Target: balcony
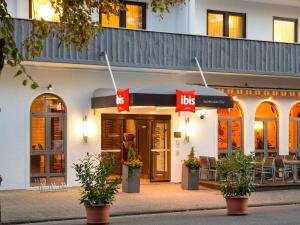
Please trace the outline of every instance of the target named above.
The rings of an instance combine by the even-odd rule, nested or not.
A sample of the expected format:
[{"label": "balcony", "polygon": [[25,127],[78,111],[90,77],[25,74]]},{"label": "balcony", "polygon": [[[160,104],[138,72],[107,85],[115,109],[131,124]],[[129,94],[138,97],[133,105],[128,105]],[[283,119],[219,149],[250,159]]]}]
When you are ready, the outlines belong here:
[{"label": "balcony", "polygon": [[[192,71],[197,70],[194,57],[197,57],[204,71],[235,73],[266,74],[286,76],[300,76],[300,45],[241,39],[219,38],[214,37],[179,34],[155,32],[136,30],[105,28],[89,45],[85,51],[79,54],[73,46],[69,50],[63,45],[58,48],[58,39],[54,37],[50,37],[44,41],[45,47],[40,57],[33,61],[105,65],[104,58],[100,56],[100,52],[107,51],[112,66],[121,67],[148,68]],[[15,38],[19,47],[24,51],[22,48],[22,40],[29,36],[31,25],[30,21],[26,20],[15,19]]]}]

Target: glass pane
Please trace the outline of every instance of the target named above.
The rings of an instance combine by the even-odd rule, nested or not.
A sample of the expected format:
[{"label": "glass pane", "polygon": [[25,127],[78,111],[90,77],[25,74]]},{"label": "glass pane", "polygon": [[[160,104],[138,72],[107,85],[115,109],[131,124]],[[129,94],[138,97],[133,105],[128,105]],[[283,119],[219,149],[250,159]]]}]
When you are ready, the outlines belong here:
[{"label": "glass pane", "polygon": [[120,27],[120,17],[118,15],[110,14],[109,15],[102,13],[101,16],[101,20],[102,26],[113,27]]},{"label": "glass pane", "polygon": [[51,95],[47,95],[46,98],[46,104],[47,112],[58,113],[63,113],[65,112],[65,108],[64,104],[60,99],[55,96]]},{"label": "glass pane", "polygon": [[267,143],[268,145],[268,149],[276,149],[277,147],[277,126],[276,122],[272,121],[270,121],[267,123],[268,135],[268,141],[267,139],[268,143]]},{"label": "glass pane", "polygon": [[54,155],[50,155],[50,173],[64,173],[65,170],[64,161],[65,163],[64,158],[64,154],[56,154]]},{"label": "glass pane", "polygon": [[289,148],[290,152],[295,152],[296,154],[297,144],[297,137],[298,133],[297,130],[298,132],[297,122],[295,121],[290,121],[289,124]]},{"label": "glass pane", "polygon": [[164,122],[156,122],[155,124],[154,122],[153,135],[152,133],[153,141],[153,149],[166,149],[167,147],[166,131],[165,124]]},{"label": "glass pane", "polygon": [[273,103],[268,102],[265,102],[261,103],[258,107],[256,111],[256,115],[254,116],[261,118],[277,118],[277,112],[276,108]]},{"label": "glass pane", "polygon": [[208,13],[208,35],[213,36],[224,36],[224,28],[223,26],[224,22],[224,18],[223,14]]},{"label": "glass pane", "polygon": [[241,149],[241,121],[232,121],[232,150],[235,150],[240,151]]},{"label": "glass pane", "polygon": [[295,21],[282,20],[278,19],[274,19],[274,41],[283,42],[293,43],[296,42],[295,36],[296,37],[295,33],[296,29],[296,25]]},{"label": "glass pane", "polygon": [[32,18],[35,19],[39,20],[42,18],[48,21],[59,22],[59,18],[58,14],[55,14],[55,10],[51,7],[51,4],[49,0],[32,0]]},{"label": "glass pane", "polygon": [[229,37],[234,38],[243,38],[244,36],[244,16],[232,15],[231,16],[230,14],[228,23],[229,29]]},{"label": "glass pane", "polygon": [[127,4],[126,5],[127,9],[126,14],[126,28],[137,29],[143,29],[143,10],[142,6]]},{"label": "glass pane", "polygon": [[[227,151],[228,147],[228,124],[226,120],[219,120],[218,123],[218,145],[219,153],[222,152]],[[222,150],[224,151],[219,151]]]},{"label": "glass pane", "polygon": [[34,113],[40,113],[44,112],[44,96],[40,96],[36,98],[33,102],[31,108],[31,112]]},{"label": "glass pane", "polygon": [[63,119],[58,117],[56,118],[51,118],[51,150],[63,150],[63,130]]},{"label": "glass pane", "polygon": [[46,159],[45,160],[45,155],[32,155],[31,158],[31,162],[30,160],[31,166],[31,174],[38,174],[45,173],[46,171],[46,167],[45,163]]},{"label": "glass pane", "polygon": [[290,117],[295,118],[300,118],[300,103],[296,103],[298,104],[295,104],[292,108],[290,112]]},{"label": "glass pane", "polygon": [[46,185],[46,177],[44,176],[40,176],[38,177],[31,177],[30,179],[30,183],[32,187],[36,187],[41,185],[42,184]]},{"label": "glass pane", "polygon": [[39,117],[32,117],[31,128],[31,134],[32,150],[45,150],[45,118]]},{"label": "glass pane", "polygon": [[264,149],[264,122],[262,121],[255,121],[255,149]]}]

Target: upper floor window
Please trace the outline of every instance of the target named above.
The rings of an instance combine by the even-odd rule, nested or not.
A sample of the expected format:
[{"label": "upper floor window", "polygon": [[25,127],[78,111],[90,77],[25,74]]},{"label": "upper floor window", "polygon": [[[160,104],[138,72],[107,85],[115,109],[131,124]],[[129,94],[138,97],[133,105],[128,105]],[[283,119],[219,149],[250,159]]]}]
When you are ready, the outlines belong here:
[{"label": "upper floor window", "polygon": [[297,19],[293,19],[283,18],[274,17],[273,26],[274,29],[273,34],[273,39],[274,41],[292,43],[297,42]]},{"label": "upper floor window", "polygon": [[100,18],[100,19],[102,26],[119,27],[123,27],[133,29],[146,29],[146,3],[132,2],[125,2],[126,7],[126,11],[122,11],[121,10],[120,15],[107,14],[101,13]]},{"label": "upper floor window", "polygon": [[234,38],[245,38],[246,36],[246,15],[241,13],[222,12],[220,11],[210,11],[209,9],[207,17],[207,34],[211,36],[218,36],[222,37],[222,36]]},{"label": "upper floor window", "polygon": [[49,0],[31,0],[29,1],[30,7],[30,18],[34,19],[39,20],[42,18],[45,20],[54,22],[58,22],[59,21],[59,17],[55,12],[55,11],[51,6],[51,4]]}]

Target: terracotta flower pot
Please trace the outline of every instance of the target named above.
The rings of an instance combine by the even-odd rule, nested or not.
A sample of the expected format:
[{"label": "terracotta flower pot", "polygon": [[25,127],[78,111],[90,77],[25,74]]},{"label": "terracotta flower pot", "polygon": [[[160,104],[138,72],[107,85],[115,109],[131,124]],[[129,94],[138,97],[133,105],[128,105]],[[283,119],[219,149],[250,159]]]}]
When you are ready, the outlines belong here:
[{"label": "terracotta flower pot", "polygon": [[245,215],[247,214],[248,206],[248,197],[246,196],[242,196],[238,197],[230,197],[226,198],[227,210],[227,215]]},{"label": "terracotta flower pot", "polygon": [[100,205],[86,206],[87,223],[88,225],[105,224],[109,224],[110,222],[110,205],[108,204],[98,204]]}]

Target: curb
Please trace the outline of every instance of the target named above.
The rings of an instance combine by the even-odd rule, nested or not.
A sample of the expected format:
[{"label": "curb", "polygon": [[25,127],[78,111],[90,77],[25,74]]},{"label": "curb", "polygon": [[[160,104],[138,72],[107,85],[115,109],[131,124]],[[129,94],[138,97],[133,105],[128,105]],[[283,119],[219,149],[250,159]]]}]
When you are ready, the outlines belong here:
[{"label": "curb", "polygon": [[[208,211],[226,209],[226,207],[222,206],[221,207],[203,208],[182,209],[166,210],[156,210],[141,212],[132,211],[132,212],[117,213],[113,213],[112,212],[111,217],[134,216],[141,215],[160,214],[171,213],[183,212],[204,211]],[[75,220],[79,220],[86,219],[86,217],[65,217],[63,218],[44,219],[30,220],[25,220],[2,222],[0,225],[4,225],[23,224],[29,224],[51,222],[62,221]],[[300,205],[300,202],[282,202],[280,203],[276,203],[256,204],[249,204],[249,208],[256,208],[263,207],[278,206],[299,205]]]}]

